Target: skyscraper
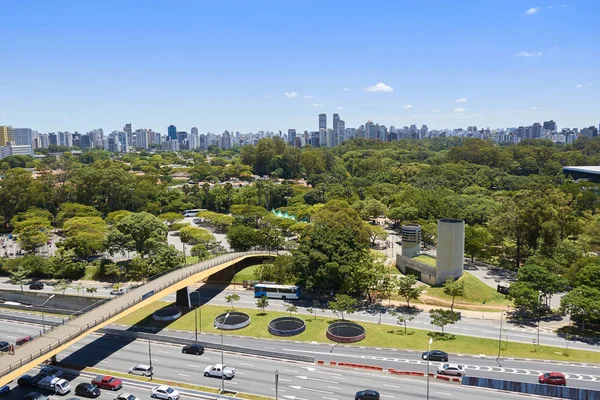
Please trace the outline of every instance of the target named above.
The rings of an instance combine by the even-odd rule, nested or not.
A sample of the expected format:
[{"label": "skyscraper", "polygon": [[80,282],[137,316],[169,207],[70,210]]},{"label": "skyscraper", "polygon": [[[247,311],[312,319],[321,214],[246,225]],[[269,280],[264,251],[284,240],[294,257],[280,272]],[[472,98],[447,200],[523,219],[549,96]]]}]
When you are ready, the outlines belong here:
[{"label": "skyscraper", "polygon": [[0,146],[6,146],[6,145],[9,140],[10,132],[11,128],[8,126],[0,126]]},{"label": "skyscraper", "polygon": [[319,114],[319,130],[322,129],[327,129],[327,118],[326,114]]},{"label": "skyscraper", "polygon": [[344,142],[345,140],[345,121],[340,119],[338,127],[337,142],[338,145]]},{"label": "skyscraper", "polygon": [[197,136],[198,136],[198,128],[196,127],[192,127],[191,130],[191,134]]},{"label": "skyscraper", "polygon": [[177,130],[176,126],[172,125],[171,124],[168,128],[168,139],[171,140],[177,141]]},{"label": "skyscraper", "polygon": [[127,145],[128,148],[133,146],[133,136],[132,125],[133,124],[129,123],[124,125],[123,131],[126,133]]},{"label": "skyscraper", "polygon": [[546,121],[543,123],[543,127],[545,131],[550,132],[557,132],[557,125],[555,121],[551,120],[550,121]]},{"label": "skyscraper", "polygon": [[295,146],[296,140],[296,130],[294,129],[288,129],[288,143],[293,146]]}]

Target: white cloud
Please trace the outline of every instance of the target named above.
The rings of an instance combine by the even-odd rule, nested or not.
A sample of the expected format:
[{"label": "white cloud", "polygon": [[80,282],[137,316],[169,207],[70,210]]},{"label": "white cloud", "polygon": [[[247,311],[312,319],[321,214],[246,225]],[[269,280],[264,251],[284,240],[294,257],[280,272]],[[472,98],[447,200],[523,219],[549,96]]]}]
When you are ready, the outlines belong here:
[{"label": "white cloud", "polygon": [[313,103],[312,105],[311,103],[311,107],[324,107],[324,104]]},{"label": "white cloud", "polygon": [[522,57],[537,57],[542,56],[543,52],[538,52],[534,51],[530,52],[521,51],[521,52],[517,54],[517,56]]},{"label": "white cloud", "polygon": [[303,97],[306,99],[311,99],[315,96],[311,95],[307,95]]},{"label": "white cloud", "polygon": [[350,91],[350,88],[343,88],[343,91],[346,92]]},{"label": "white cloud", "polygon": [[1,114],[0,112],[0,116],[7,116],[7,113],[3,112]]},{"label": "white cloud", "polygon": [[576,87],[579,88],[588,87],[592,87],[593,85],[592,83],[589,83],[585,84],[577,84]]},{"label": "white cloud", "polygon": [[401,108],[406,109],[410,109],[414,108],[414,106],[410,104],[406,104],[408,105],[405,105]]},{"label": "white cloud", "polygon": [[543,108],[544,107],[533,106],[529,108],[532,110],[538,110]]},{"label": "white cloud", "polygon": [[569,5],[565,4],[562,4],[561,7],[566,7]]},{"label": "white cloud", "polygon": [[453,111],[457,113],[464,113],[466,110],[463,108],[455,108]]},{"label": "white cloud", "polygon": [[554,7],[552,6],[548,6],[549,9],[552,9]]},{"label": "white cloud", "polygon": [[481,117],[484,115],[480,114],[476,113],[477,114],[471,114],[472,117]]},{"label": "white cloud", "polygon": [[577,84],[576,86],[577,88],[581,88],[585,85],[581,84]]},{"label": "white cloud", "polygon": [[456,102],[459,103],[467,102],[467,99],[463,97],[463,98],[456,99]]},{"label": "white cloud", "polygon": [[294,98],[298,95],[297,94],[296,92],[292,92],[290,93],[286,92],[285,95],[286,97],[290,98]]},{"label": "white cloud", "polygon": [[436,109],[432,109],[432,112],[435,113],[439,113],[440,110]]},{"label": "white cloud", "polygon": [[368,87],[364,89],[364,91],[373,92],[393,92],[393,88],[381,82],[373,86]]},{"label": "white cloud", "polygon": [[532,15],[530,14],[535,14],[541,9],[538,7],[533,7],[529,9],[526,12],[526,14]]},{"label": "white cloud", "polygon": [[556,46],[555,46],[551,48],[550,47],[550,51],[555,51],[560,50],[560,47]]},{"label": "white cloud", "polygon": [[338,106],[337,109],[338,110],[343,110],[343,107],[342,106]]}]

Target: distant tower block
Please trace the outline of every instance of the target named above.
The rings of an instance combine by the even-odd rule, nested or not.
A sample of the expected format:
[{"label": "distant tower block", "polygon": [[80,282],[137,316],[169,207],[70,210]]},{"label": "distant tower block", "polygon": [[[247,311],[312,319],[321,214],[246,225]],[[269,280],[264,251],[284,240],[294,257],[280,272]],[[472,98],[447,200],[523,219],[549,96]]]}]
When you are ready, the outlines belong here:
[{"label": "distant tower block", "polygon": [[463,272],[464,258],[464,249],[465,227],[464,221],[455,219],[438,219],[437,234],[436,283],[441,284],[450,276],[457,278],[461,276]]},{"label": "distant tower block", "polygon": [[410,258],[416,257],[420,254],[421,232],[421,227],[417,224],[407,224],[402,226],[401,230],[402,238],[402,256]]}]

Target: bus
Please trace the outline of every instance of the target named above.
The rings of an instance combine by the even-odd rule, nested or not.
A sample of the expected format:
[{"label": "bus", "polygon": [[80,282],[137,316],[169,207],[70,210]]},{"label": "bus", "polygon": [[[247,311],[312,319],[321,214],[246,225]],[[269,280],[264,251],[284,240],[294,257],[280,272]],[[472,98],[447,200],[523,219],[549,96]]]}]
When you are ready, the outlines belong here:
[{"label": "bus", "polygon": [[197,213],[198,213],[201,211],[206,211],[203,209],[191,209],[183,211],[183,216],[186,217],[195,217]]},{"label": "bus", "polygon": [[300,293],[300,289],[298,286],[290,285],[266,284],[254,284],[254,297],[260,297],[265,296],[269,298],[274,298],[286,300],[287,299],[293,300],[294,299],[299,299]]}]

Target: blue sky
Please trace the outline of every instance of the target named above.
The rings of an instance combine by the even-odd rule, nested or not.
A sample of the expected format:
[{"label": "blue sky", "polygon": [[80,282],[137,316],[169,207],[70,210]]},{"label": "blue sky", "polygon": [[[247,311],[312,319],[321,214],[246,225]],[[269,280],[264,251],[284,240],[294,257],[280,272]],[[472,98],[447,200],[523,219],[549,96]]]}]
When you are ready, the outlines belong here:
[{"label": "blue sky", "polygon": [[64,130],[84,132],[100,126],[109,132],[131,122],[135,128],[151,128],[164,134],[169,123],[188,131],[194,125],[202,132],[277,130],[316,130],[319,113],[339,113],[347,127],[356,127],[368,120],[390,125],[427,124],[431,127],[502,127],[524,125],[554,118],[560,127],[580,127],[600,124],[600,24],[600,0],[527,0],[299,1],[100,1],[58,1],[49,3],[45,1],[5,1],[0,3],[0,125],[34,128],[41,132]]}]

